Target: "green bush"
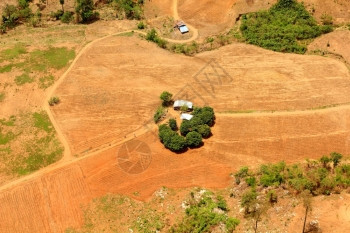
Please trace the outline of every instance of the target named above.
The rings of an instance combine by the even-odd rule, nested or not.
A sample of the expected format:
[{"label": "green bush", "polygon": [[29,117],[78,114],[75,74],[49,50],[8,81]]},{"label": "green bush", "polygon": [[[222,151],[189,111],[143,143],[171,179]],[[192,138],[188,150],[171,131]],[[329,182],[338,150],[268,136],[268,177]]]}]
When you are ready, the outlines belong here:
[{"label": "green bush", "polygon": [[306,52],[306,45],[300,42],[302,40],[311,39],[319,36],[323,33],[327,33],[333,29],[329,25],[325,26],[319,26],[316,21],[305,8],[303,4],[299,3],[295,0],[279,0],[275,5],[268,10],[254,13],[250,13],[242,17],[241,31],[247,43],[253,44],[264,48],[276,51],[283,52],[301,53],[302,54]]},{"label": "green bush", "polygon": [[241,202],[241,206],[245,209],[245,213],[247,214],[251,212],[255,207],[257,198],[257,194],[254,188],[250,190],[245,192],[242,196]]},{"label": "green bush", "polygon": [[85,23],[98,19],[99,15],[98,13],[94,11],[94,5],[93,0],[76,0],[76,6],[75,10],[78,15],[79,15],[82,22]]},{"label": "green bush", "polygon": [[163,91],[160,96],[160,98],[163,102],[163,106],[168,106],[170,105],[172,101],[172,96],[174,96],[170,93],[166,91]]},{"label": "green bush", "polygon": [[209,126],[207,125],[199,125],[193,128],[195,129],[192,129],[202,135],[203,138],[208,138],[211,134],[211,130]]},{"label": "green bush", "polygon": [[56,19],[57,20],[61,19],[62,15],[63,17],[64,12],[61,10],[57,10],[56,12],[52,12],[50,13],[50,17]]},{"label": "green bush", "polygon": [[256,185],[256,178],[254,176],[250,176],[245,179],[245,180],[248,185],[248,186],[255,187]]},{"label": "green bush", "polygon": [[73,12],[65,11],[67,12],[64,12],[60,19],[62,21],[60,22],[66,23],[67,23],[67,24],[71,22],[73,18]]},{"label": "green bush", "polygon": [[[175,152],[179,152],[183,151],[186,147],[186,139],[182,136],[181,136],[176,133],[171,137],[170,142],[164,144],[167,148]],[[172,132],[174,132],[173,130]]]},{"label": "green bush", "polygon": [[155,113],[153,118],[155,123],[158,123],[162,118],[165,114],[165,108],[161,106],[159,106]]},{"label": "green bush", "polygon": [[199,117],[202,121],[202,124],[207,124],[205,125],[212,126],[214,124],[215,116],[213,108],[206,106],[207,107],[199,108],[195,108],[193,112],[193,114],[195,117]]},{"label": "green bush", "polygon": [[50,106],[53,106],[59,103],[60,103],[60,101],[59,97],[53,96],[55,97],[51,97],[48,102]]},{"label": "green bush", "polygon": [[[225,200],[221,197],[217,197],[217,201],[213,200],[210,193],[208,192],[202,195],[204,196],[199,200],[195,200],[193,197],[190,201],[191,205],[186,210],[186,214],[184,218],[177,224],[172,227],[169,232],[172,233],[179,233],[190,232],[197,233],[212,232],[213,228],[221,224],[225,225],[227,232],[233,232],[239,223],[239,219],[232,218],[227,216],[227,205]],[[219,209],[223,209],[224,213],[220,213],[214,210]]]},{"label": "green bush", "polygon": [[126,18],[129,19],[135,19],[139,20],[142,18],[143,12],[142,8],[143,2],[143,1],[124,0],[114,0],[114,3],[118,11],[120,11],[124,13]]},{"label": "green bush", "polygon": [[174,131],[176,131],[178,129],[176,120],[174,118],[170,118],[172,119],[169,119],[168,124],[170,128]]},{"label": "green bush", "polygon": [[192,126],[191,122],[187,120],[183,120],[180,126],[180,131],[181,135],[185,136],[190,132],[192,131]]},{"label": "green bush", "polygon": [[287,165],[283,162],[280,162],[280,163],[273,165],[262,165],[260,169],[261,174],[262,174],[260,178],[260,184],[266,187],[271,186],[277,186],[281,184],[284,180],[283,174],[282,173],[284,170],[286,166]]},{"label": "green bush", "polygon": [[155,29],[154,28],[150,30],[146,35],[146,40],[156,43],[159,47],[164,48],[166,48],[167,42],[159,37]]},{"label": "green bush", "polygon": [[186,136],[186,142],[189,147],[197,147],[201,145],[202,143],[202,138],[201,134],[200,134],[196,132],[189,132]]},{"label": "green bush", "polygon": [[159,131],[158,137],[159,135],[160,141],[164,144],[169,144],[171,140],[172,137],[176,135],[176,132],[175,132],[168,126],[164,124],[162,125],[160,125],[159,128],[158,133]]},{"label": "green bush", "polygon": [[142,21],[141,21],[137,24],[137,28],[141,30],[144,29],[145,29],[146,26],[144,22]]},{"label": "green bush", "polygon": [[19,14],[18,10],[15,5],[10,5],[6,4],[5,8],[3,9],[2,18],[2,26],[5,33],[6,28],[11,28],[15,27],[18,22],[19,18]]}]

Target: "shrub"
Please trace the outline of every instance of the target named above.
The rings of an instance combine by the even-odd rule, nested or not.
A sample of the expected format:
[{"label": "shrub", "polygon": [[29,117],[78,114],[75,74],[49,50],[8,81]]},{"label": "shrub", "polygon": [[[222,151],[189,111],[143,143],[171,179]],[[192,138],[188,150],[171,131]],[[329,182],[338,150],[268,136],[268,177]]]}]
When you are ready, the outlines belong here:
[{"label": "shrub", "polygon": [[300,40],[311,39],[328,32],[333,29],[327,25],[327,27],[317,25],[316,21],[305,8],[303,4],[299,3],[295,0],[279,0],[275,5],[268,10],[255,13],[250,13],[242,17],[242,23],[240,29],[247,43],[253,44],[268,49],[281,52],[304,53],[306,52],[306,46],[299,42]]},{"label": "shrub", "polygon": [[67,24],[71,22],[73,18],[73,12],[65,11],[67,12],[64,12],[60,19],[61,19],[61,22],[66,23],[67,23]]},{"label": "shrub", "polygon": [[165,106],[169,106],[170,105],[172,101],[172,96],[174,96],[170,93],[166,91],[163,91],[160,96],[160,98],[163,102],[164,107]]},{"label": "shrub", "polygon": [[206,106],[207,107],[199,108],[195,108],[193,112],[193,115],[200,118],[201,119],[203,124],[205,124],[209,126],[212,126],[214,124],[215,116],[213,109],[213,108]]},{"label": "shrub", "polygon": [[50,13],[50,17],[56,19],[57,20],[61,19],[62,15],[63,17],[64,12],[61,10],[57,10],[56,12],[52,12]]},{"label": "shrub", "polygon": [[241,206],[245,209],[245,213],[247,214],[253,211],[253,209],[255,209],[256,202],[257,198],[257,194],[255,190],[253,189],[250,190],[245,192],[242,196],[241,202]]},{"label": "shrub", "polygon": [[159,106],[154,115],[154,122],[157,123],[160,121],[165,114],[165,108],[161,106]]},{"label": "shrub", "polygon": [[59,103],[60,103],[60,99],[58,97],[54,96],[55,97],[51,97],[48,102],[50,106],[53,106]]},{"label": "shrub", "polygon": [[[221,197],[217,197],[217,201],[214,201],[208,192],[202,195],[204,196],[198,201],[194,199],[190,200],[191,205],[186,210],[186,214],[184,218],[177,224],[172,227],[169,232],[172,233],[195,232],[212,232],[213,228],[221,224],[225,226],[227,232],[233,232],[236,227],[239,223],[239,220],[227,216],[227,205],[225,200]],[[218,208],[223,210],[224,214],[214,210],[218,209]]]},{"label": "shrub", "polygon": [[18,10],[17,10],[16,6],[12,5],[10,5],[6,4],[5,8],[3,9],[2,18],[2,22],[3,28],[11,28],[15,27],[18,22],[19,16]]},{"label": "shrub", "polygon": [[276,203],[278,199],[276,192],[274,190],[270,190],[267,194],[266,196],[267,200],[271,203]]},{"label": "shrub", "polygon": [[340,153],[334,152],[330,154],[330,156],[333,163],[333,166],[334,168],[337,167],[337,166],[340,162],[341,158],[343,157]]},{"label": "shrub", "polygon": [[141,21],[137,24],[137,28],[141,30],[146,28],[144,27],[146,26],[144,22],[142,21]]},{"label": "shrub", "polygon": [[201,134],[200,134],[196,132],[189,132],[186,136],[186,142],[189,147],[197,147],[201,145],[202,143],[202,138]]},{"label": "shrub", "polygon": [[323,15],[322,13],[321,20],[323,25],[333,25],[333,20],[332,16],[325,13]]},{"label": "shrub", "polygon": [[255,187],[256,185],[256,178],[254,176],[250,176],[245,179],[245,180],[248,185],[248,186]]},{"label": "shrub", "polygon": [[166,48],[167,42],[159,37],[155,29],[154,28],[150,30],[146,35],[146,40],[151,41],[155,43],[160,47],[162,48]]},{"label": "shrub", "polygon": [[174,131],[176,131],[178,129],[176,120],[173,118],[169,119],[169,120],[168,124],[170,128]]},{"label": "shrub", "polygon": [[166,145],[170,143],[171,142],[171,138],[174,136],[175,136],[176,133],[170,129],[171,128],[164,124],[159,126],[159,133],[158,135],[162,143]]},{"label": "shrub", "polygon": [[76,12],[80,17],[82,22],[85,23],[92,21],[98,18],[98,13],[94,11],[94,5],[93,0],[76,0],[76,9],[75,7]]},{"label": "shrub", "polygon": [[192,126],[191,122],[187,120],[183,120],[180,126],[180,131],[181,135],[185,136],[190,132],[192,131]]},{"label": "shrub", "polygon": [[275,165],[262,165],[260,169],[260,171],[262,174],[260,178],[260,183],[264,186],[266,187],[274,185],[277,186],[281,184],[284,180],[283,175],[281,174],[284,170],[286,165],[285,164],[284,162],[281,162]]},{"label": "shrub", "polygon": [[136,19],[138,20],[142,18],[143,11],[142,9],[143,1],[124,0],[114,0],[114,2],[118,10],[124,13],[125,17],[128,19]]},{"label": "shrub", "polygon": [[208,138],[211,134],[211,130],[209,126],[204,124],[203,125],[199,125],[193,128],[195,129],[192,129],[202,135],[203,138]]},{"label": "shrub", "polygon": [[173,131],[171,131],[175,133],[171,138],[169,142],[164,143],[167,148],[175,152],[179,152],[185,149],[186,147],[186,139],[182,136],[178,135],[178,134]]}]

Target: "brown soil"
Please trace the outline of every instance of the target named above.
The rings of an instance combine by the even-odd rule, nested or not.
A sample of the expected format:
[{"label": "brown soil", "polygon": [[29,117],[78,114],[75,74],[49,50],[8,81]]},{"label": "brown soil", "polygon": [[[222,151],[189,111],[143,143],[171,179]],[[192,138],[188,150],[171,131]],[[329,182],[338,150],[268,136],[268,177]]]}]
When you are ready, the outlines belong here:
[{"label": "brown soil", "polygon": [[308,50],[310,51],[319,50],[341,55],[349,65],[350,63],[350,44],[347,42],[350,41],[350,30],[344,29],[340,29],[330,33],[322,36],[316,39],[309,45]]},{"label": "brown soil", "polygon": [[[317,158],[334,150],[348,155],[350,126],[347,119],[350,111],[349,72],[346,66],[339,61],[329,58],[275,53],[243,44],[235,44],[193,57],[178,55],[162,50],[155,45],[135,37],[112,36],[101,40],[86,48],[74,64],[44,99],[54,94],[60,97],[62,103],[52,108],[50,117],[59,133],[71,151],[70,155],[86,156],[80,159],[65,156],[65,160],[15,182],[1,187],[0,232],[62,232],[69,227],[80,227],[84,215],[80,207],[95,198],[110,192],[131,195],[138,193],[137,199],[148,200],[154,191],[163,186],[174,188],[201,186],[209,188],[224,188],[230,184],[229,173],[244,165],[256,166],[261,163],[281,161],[294,162],[309,158]],[[159,103],[159,95],[164,89],[176,94],[174,98],[185,98],[191,100],[197,105],[209,104],[217,111],[217,118],[212,137],[206,141],[203,147],[180,154],[175,154],[165,149],[157,138],[156,127],[152,122],[152,116]],[[178,15],[203,31],[202,37],[215,31],[213,24],[219,24],[218,32],[233,22],[224,15],[234,12],[230,7],[234,2],[220,3],[211,8],[212,1],[204,1],[202,10],[209,13],[194,12],[189,9],[196,9],[193,1],[181,0]],[[123,162],[119,159],[123,141],[136,142],[133,137],[145,143],[152,153],[150,166],[137,168],[144,172],[132,175],[123,171]],[[90,37],[87,41],[120,30],[112,25],[107,28],[100,23],[88,27]],[[320,222],[324,225],[335,209],[342,201],[334,200],[319,210]],[[348,207],[341,207],[337,215],[330,221],[333,227],[338,221],[349,221]],[[168,1],[153,1],[162,15],[171,14]],[[348,225],[341,223],[339,231],[346,232]],[[254,1],[245,1],[246,6],[254,6]]]}]

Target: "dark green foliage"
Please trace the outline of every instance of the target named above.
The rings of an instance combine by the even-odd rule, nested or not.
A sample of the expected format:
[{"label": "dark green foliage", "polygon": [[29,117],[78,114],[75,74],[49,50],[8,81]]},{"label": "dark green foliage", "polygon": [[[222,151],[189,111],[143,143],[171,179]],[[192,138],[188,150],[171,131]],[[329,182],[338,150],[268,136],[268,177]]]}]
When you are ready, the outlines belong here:
[{"label": "dark green foliage", "polygon": [[165,108],[161,106],[159,106],[154,115],[154,122],[157,123],[158,123],[165,114]]},{"label": "dark green foliage", "polygon": [[73,12],[67,11],[65,12],[64,12],[60,19],[62,21],[60,22],[66,23],[67,23],[67,24],[71,22],[73,18]]},{"label": "dark green foliage", "polygon": [[250,190],[245,192],[242,196],[241,202],[241,206],[245,209],[245,213],[247,214],[251,212],[254,207],[255,207],[257,199],[257,194],[254,188]]},{"label": "dark green foliage", "polygon": [[[219,200],[214,201],[209,192],[203,194],[202,198],[198,201],[193,198],[190,201],[190,206],[186,210],[186,214],[180,223],[174,225],[170,230],[171,233],[182,233],[186,232],[197,233],[211,232],[214,227],[220,224],[224,224],[226,226],[227,232],[233,232],[233,231],[239,223],[239,220],[234,218],[228,217],[226,213],[227,209],[227,205],[224,199],[220,197],[216,198]],[[223,209],[224,213],[219,213],[213,210],[218,209]]]},{"label": "dark green foliage", "polygon": [[182,136],[181,136],[176,133],[175,134],[175,135],[171,137],[170,142],[165,144],[166,147],[171,150],[175,152],[179,152],[183,151],[186,147],[186,139]]},{"label": "dark green foliage", "polygon": [[281,162],[275,165],[262,165],[260,169],[261,174],[260,181],[261,184],[266,187],[275,185],[276,186],[280,185],[284,180],[282,172],[283,172],[286,166],[287,165],[283,162]]},{"label": "dark green foliage", "polygon": [[168,106],[170,105],[172,101],[172,96],[174,96],[170,93],[166,91],[163,91],[160,96],[160,98],[163,102],[163,106]]},{"label": "dark green foliage", "polygon": [[114,0],[114,2],[117,8],[117,10],[123,12],[126,18],[129,19],[135,19],[140,20],[142,17],[143,11],[142,9],[143,1],[124,0]]},{"label": "dark green foliage", "polygon": [[185,136],[190,132],[192,131],[192,126],[191,122],[187,120],[183,120],[180,126],[180,131],[181,135]]},{"label": "dark green foliage", "polygon": [[56,105],[60,103],[60,101],[59,97],[53,96],[55,97],[51,97],[48,102],[50,106],[52,106]]},{"label": "dark green foliage", "polygon": [[[249,172],[247,167],[240,168],[240,171],[235,174],[236,184],[239,184],[242,178],[245,178],[246,183],[250,186],[255,187],[255,180],[261,179],[259,185],[264,187],[273,186],[278,186],[282,184],[286,185],[298,193],[302,193],[306,190],[314,195],[323,194],[329,195],[333,192],[337,193],[342,189],[347,189],[350,185],[350,164],[340,164],[341,154],[333,152],[330,156],[331,158],[324,155],[320,161],[309,161],[307,165],[300,165],[296,164],[288,166],[283,162],[278,163],[276,164],[262,165],[259,172]],[[325,162],[331,161],[333,158],[336,164],[331,171],[329,165],[325,166]]]},{"label": "dark green foliage", "polygon": [[215,116],[213,109],[213,108],[206,106],[207,107],[200,108],[196,108],[194,109],[193,114],[195,117],[199,117],[202,121],[202,123],[208,125],[208,126],[212,126],[214,124]]},{"label": "dark green foliage", "polygon": [[137,24],[137,28],[141,30],[144,29],[145,29],[146,26],[144,22],[142,21],[141,21]]},{"label": "dark green foliage", "polygon": [[327,168],[329,164],[331,161],[331,159],[327,156],[325,155],[321,157],[320,162],[322,163],[324,168]]},{"label": "dark green foliage", "polygon": [[18,22],[19,16],[18,9],[13,5],[9,5],[7,4],[4,9],[2,15],[2,24],[5,29],[7,28],[11,28],[15,27]]},{"label": "dark green foliage", "polygon": [[75,9],[76,13],[80,16],[81,22],[86,23],[94,20],[98,18],[98,13],[94,11],[94,7],[93,0],[76,0],[76,7]]},{"label": "dark green foliage", "polygon": [[195,127],[194,126],[194,131],[195,131],[202,135],[203,138],[208,138],[211,134],[211,130],[209,126],[207,125],[199,125]]},{"label": "dark green foliage", "polygon": [[176,131],[178,129],[176,120],[173,118],[169,119],[169,120],[168,124],[170,128],[174,131]]},{"label": "dark green foliage", "polygon": [[250,176],[245,179],[245,180],[248,185],[248,186],[255,187],[256,185],[256,178],[254,176]]},{"label": "dark green foliage", "polygon": [[159,126],[159,137],[161,141],[165,146],[167,148],[175,152],[179,152],[185,149],[186,147],[186,141],[184,137],[179,135],[175,132],[168,126],[164,124]]},{"label": "dark green foliage", "polygon": [[156,43],[159,47],[164,48],[166,48],[167,42],[159,37],[155,29],[151,29],[147,34],[146,36],[146,40]]},{"label": "dark green foliage", "polygon": [[186,136],[186,142],[189,147],[197,147],[201,145],[202,143],[202,138],[201,134],[200,134],[196,132],[189,132]]},{"label": "dark green foliage", "polygon": [[58,10],[54,12],[52,12],[50,13],[50,17],[56,19],[57,20],[61,19],[61,18],[64,13],[62,10]]},{"label": "dark green foliage", "polygon": [[343,156],[339,153],[334,152],[330,154],[330,157],[333,163],[333,166],[334,168],[337,167],[338,163],[339,164],[342,157]]},{"label": "dark green foliage", "polygon": [[247,43],[253,44],[268,49],[281,52],[304,53],[306,52],[306,45],[300,42],[302,40],[311,39],[319,36],[323,33],[326,33],[332,31],[332,27],[328,25],[324,26],[319,26],[315,20],[305,8],[303,4],[299,3],[295,0],[279,0],[273,7],[266,11],[262,11],[254,13],[250,13],[242,17],[241,31]]}]

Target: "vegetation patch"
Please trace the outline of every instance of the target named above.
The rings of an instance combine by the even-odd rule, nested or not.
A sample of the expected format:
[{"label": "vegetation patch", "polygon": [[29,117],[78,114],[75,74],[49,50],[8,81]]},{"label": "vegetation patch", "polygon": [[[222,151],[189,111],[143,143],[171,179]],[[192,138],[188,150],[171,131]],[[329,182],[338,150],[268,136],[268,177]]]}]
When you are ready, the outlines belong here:
[{"label": "vegetation patch", "polygon": [[63,156],[63,148],[58,140],[53,127],[46,113],[44,111],[40,112],[28,113],[17,116],[12,116],[7,119],[0,119],[0,162],[4,167],[0,172],[9,176],[19,176],[28,174],[57,161]]},{"label": "vegetation patch", "polygon": [[112,7],[116,10],[118,19],[125,19],[123,18],[130,19],[134,19],[139,20],[143,18],[143,5],[144,1],[142,0],[136,0],[138,1],[130,0],[110,0]]},{"label": "vegetation patch", "polygon": [[246,42],[252,44],[275,51],[282,52],[298,53],[302,54],[306,52],[307,48],[307,41],[317,37],[324,33],[332,32],[332,28],[327,18],[327,25],[318,25],[316,21],[305,8],[304,3],[299,3],[295,0],[280,0],[267,11],[262,11],[254,13],[250,13],[242,16],[242,23],[240,28],[244,37]]},{"label": "vegetation patch", "polygon": [[39,86],[41,89],[45,89],[49,87],[54,84],[55,79],[54,76],[50,75],[48,75],[46,76],[40,77],[39,80]]},{"label": "vegetation patch", "polygon": [[223,232],[233,232],[238,225],[240,221],[227,215],[228,208],[225,200],[220,196],[214,196],[213,193],[204,190],[204,192],[200,193],[200,196],[195,197],[194,193],[191,194],[191,197],[188,201],[189,206],[186,209],[186,214],[182,220],[171,228],[169,232],[173,233],[194,232],[212,232],[212,230],[220,225],[224,230]]},{"label": "vegetation patch", "polygon": [[[179,129],[177,125],[176,119],[172,118],[165,124],[159,125],[158,132],[159,138],[166,148],[170,149],[171,151],[178,152],[184,151],[188,147],[193,148],[200,147],[203,143],[203,138],[208,138],[211,134],[210,126],[213,126],[215,118],[215,114],[213,109],[208,106],[201,108],[195,107],[192,112],[185,103],[180,109],[183,113],[187,114],[192,119],[183,120]],[[172,94],[166,91],[165,91],[159,96],[162,101],[162,106],[160,106],[154,116],[154,120],[156,124],[157,123],[166,117],[165,108],[170,106],[174,103],[172,99]],[[177,132],[178,130],[180,134]]]},{"label": "vegetation patch", "polygon": [[34,80],[34,78],[30,77],[28,73],[25,73],[21,75],[15,77],[15,80],[14,80],[17,85],[19,86],[23,85],[27,83],[32,83]]}]

